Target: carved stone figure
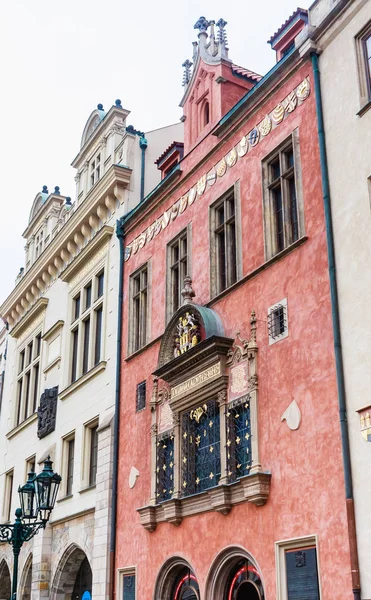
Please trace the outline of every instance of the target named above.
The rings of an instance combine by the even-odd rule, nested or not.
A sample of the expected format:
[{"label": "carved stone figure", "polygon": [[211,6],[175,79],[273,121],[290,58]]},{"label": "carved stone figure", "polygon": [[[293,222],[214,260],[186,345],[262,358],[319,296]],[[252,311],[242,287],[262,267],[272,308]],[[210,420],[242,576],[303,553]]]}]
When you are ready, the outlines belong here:
[{"label": "carved stone figure", "polygon": [[40,404],[38,410],[38,427],[37,434],[40,439],[54,431],[56,426],[57,399],[58,397],[58,386],[49,389],[45,389],[40,399]]}]

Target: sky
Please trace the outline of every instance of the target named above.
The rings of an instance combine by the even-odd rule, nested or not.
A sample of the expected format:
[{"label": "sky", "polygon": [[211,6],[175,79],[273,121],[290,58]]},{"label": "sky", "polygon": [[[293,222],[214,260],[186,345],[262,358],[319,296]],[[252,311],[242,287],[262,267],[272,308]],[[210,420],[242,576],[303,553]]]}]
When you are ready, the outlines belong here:
[{"label": "sky", "polygon": [[[2,6],[0,33],[2,126],[0,150],[1,202],[0,221],[0,305],[13,289],[15,278],[24,263],[24,240],[21,235],[26,228],[33,200],[44,184],[52,191],[58,184],[63,195],[75,197],[74,169],[69,165],[79,150],[82,131],[91,112],[101,103],[107,111],[117,98],[121,99],[123,107],[131,111],[127,123],[144,132],[177,122],[181,116],[179,105],[182,94],[182,62],[192,56],[192,42],[198,38],[193,26],[201,15],[216,21],[221,17],[228,22],[226,27],[230,57],[235,63],[263,75],[275,64],[275,54],[266,42],[297,7],[296,0],[244,0],[224,1],[187,0],[183,4],[170,0],[62,0],[6,0]],[[308,3],[304,2],[301,8],[308,8]]]}]

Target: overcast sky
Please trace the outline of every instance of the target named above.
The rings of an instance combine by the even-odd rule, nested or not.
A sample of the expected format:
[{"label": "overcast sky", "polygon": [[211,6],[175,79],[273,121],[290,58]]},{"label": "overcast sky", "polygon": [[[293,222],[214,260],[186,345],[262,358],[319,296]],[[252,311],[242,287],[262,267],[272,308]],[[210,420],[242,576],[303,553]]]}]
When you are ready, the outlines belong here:
[{"label": "overcast sky", "polygon": [[198,38],[193,26],[201,14],[207,18],[217,20],[222,17],[228,22],[227,31],[230,58],[236,63],[264,75],[275,63],[275,55],[266,41],[297,7],[296,0],[247,0],[221,1],[187,0],[183,3],[172,0],[34,0],[8,0],[3,3],[0,30],[1,81],[1,139],[0,288],[0,304],[13,288],[16,275],[24,264],[24,243],[22,233],[26,227],[33,199],[45,183],[50,191],[58,184],[62,194],[75,198],[74,169],[69,165],[77,153],[85,122],[98,103],[103,103],[106,110],[120,97],[124,108],[132,111],[127,121],[138,129],[146,131],[178,121],[181,115],[179,104],[182,94],[182,62],[192,56],[192,42]]}]

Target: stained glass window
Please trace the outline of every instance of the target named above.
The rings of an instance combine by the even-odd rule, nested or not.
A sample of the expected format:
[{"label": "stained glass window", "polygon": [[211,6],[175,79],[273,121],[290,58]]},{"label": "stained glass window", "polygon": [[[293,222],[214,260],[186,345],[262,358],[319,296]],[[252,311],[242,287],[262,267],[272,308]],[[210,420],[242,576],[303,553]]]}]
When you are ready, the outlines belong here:
[{"label": "stained glass window", "polygon": [[172,593],[171,600],[199,600],[199,588],[198,583],[196,577],[188,567],[183,567],[179,572],[174,584]]},{"label": "stained glass window", "polygon": [[251,433],[250,410],[250,397],[247,395],[227,405],[226,410],[226,433],[228,481],[232,482],[241,477],[249,473],[251,465]]},{"label": "stained glass window", "polygon": [[182,449],[181,464],[182,469],[181,488],[182,495],[186,496],[203,491],[218,484],[221,475],[220,454],[220,429],[219,408],[216,400],[212,400],[183,414],[181,422],[181,445]]},{"label": "stained glass window", "polygon": [[174,437],[173,432],[167,432],[166,434],[157,437],[156,460],[156,496],[157,502],[162,502],[171,498],[174,490]]},{"label": "stained glass window", "polygon": [[258,600],[263,600],[264,596],[264,592],[260,576],[258,571],[251,561],[245,559],[241,559],[231,569],[224,592],[223,600],[241,600],[245,599]]}]

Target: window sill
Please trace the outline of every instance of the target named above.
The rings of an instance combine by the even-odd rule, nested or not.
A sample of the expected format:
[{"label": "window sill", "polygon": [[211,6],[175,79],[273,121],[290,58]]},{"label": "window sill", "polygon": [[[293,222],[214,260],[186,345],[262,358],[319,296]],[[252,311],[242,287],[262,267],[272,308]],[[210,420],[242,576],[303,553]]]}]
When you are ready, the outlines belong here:
[{"label": "window sill", "polygon": [[273,264],[277,262],[282,259],[295,250],[304,243],[308,240],[308,236],[304,236],[289,246],[279,253],[272,257],[255,269],[240,279],[235,283],[229,287],[224,290],[216,296],[209,301],[205,306],[210,307],[233,291],[243,284],[259,274],[261,272],[268,268]]},{"label": "window sill", "polygon": [[78,494],[83,494],[87,492],[96,488],[96,484],[92,484],[92,485],[85,487],[79,490]]},{"label": "window sill", "polygon": [[6,434],[6,439],[10,439],[21,431],[30,424],[37,420],[38,416],[38,415],[37,411],[31,415],[25,420],[10,431]]},{"label": "window sill", "polygon": [[247,501],[259,506],[264,505],[269,497],[271,474],[268,472],[257,472],[259,473],[250,474],[231,484],[222,484],[198,494],[180,499],[171,499],[156,505],[150,505],[137,509],[140,516],[140,523],[147,531],[154,531],[158,523],[167,522],[178,525],[182,522],[183,518],[197,514],[210,511],[215,511],[224,515],[228,515],[234,505]]},{"label": "window sill", "polygon": [[57,503],[60,503],[65,501],[73,497],[73,494],[68,494],[70,495],[66,495],[62,497],[57,500]]},{"label": "window sill", "polygon": [[371,110],[371,100],[367,101],[369,102],[366,102],[356,114],[356,115],[360,117],[364,115],[370,108]]},{"label": "window sill", "polygon": [[59,399],[63,400],[73,393],[78,389],[83,386],[86,382],[93,378],[101,372],[105,370],[107,362],[106,361],[102,361],[94,367],[59,393]]}]

